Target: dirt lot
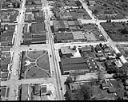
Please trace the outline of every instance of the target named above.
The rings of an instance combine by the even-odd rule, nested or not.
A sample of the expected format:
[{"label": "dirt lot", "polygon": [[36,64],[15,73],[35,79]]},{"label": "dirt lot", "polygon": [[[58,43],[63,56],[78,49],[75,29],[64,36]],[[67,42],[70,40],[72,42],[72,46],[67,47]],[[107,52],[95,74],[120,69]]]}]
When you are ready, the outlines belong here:
[{"label": "dirt lot", "polygon": [[50,67],[49,63],[48,52],[43,50],[44,51],[35,51],[23,52],[22,55],[22,59],[21,78],[36,78],[49,77],[50,75]]},{"label": "dirt lot", "polygon": [[82,28],[83,31],[84,29],[85,34],[84,35],[87,39],[89,41],[104,41],[105,39],[102,34],[99,30],[97,26],[93,24],[84,24]]}]

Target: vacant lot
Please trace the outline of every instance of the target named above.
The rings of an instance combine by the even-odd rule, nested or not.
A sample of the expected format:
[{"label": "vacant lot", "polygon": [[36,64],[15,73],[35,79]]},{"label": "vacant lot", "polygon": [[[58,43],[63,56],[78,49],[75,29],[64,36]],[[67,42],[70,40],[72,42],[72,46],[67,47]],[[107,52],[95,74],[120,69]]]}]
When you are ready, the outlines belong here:
[{"label": "vacant lot", "polygon": [[113,41],[128,41],[128,23],[114,22],[110,23],[101,23],[101,24],[105,30],[111,38]]},{"label": "vacant lot", "polygon": [[93,24],[84,24],[82,28],[80,29],[84,30],[84,35],[87,39],[89,41],[103,41],[106,39],[104,37],[98,28],[97,25]]},{"label": "vacant lot", "polygon": [[21,74],[21,78],[36,78],[49,77],[50,75],[50,68],[49,61],[48,52],[44,50],[42,51],[32,51],[22,52],[22,59]]}]

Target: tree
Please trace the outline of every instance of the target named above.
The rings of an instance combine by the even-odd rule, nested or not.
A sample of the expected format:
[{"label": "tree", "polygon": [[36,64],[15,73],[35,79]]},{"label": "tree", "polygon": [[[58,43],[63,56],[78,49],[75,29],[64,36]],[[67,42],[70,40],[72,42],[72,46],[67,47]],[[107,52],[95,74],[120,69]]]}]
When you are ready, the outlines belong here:
[{"label": "tree", "polygon": [[68,76],[64,84],[68,85],[68,84],[73,82],[71,76]]},{"label": "tree", "polygon": [[84,100],[84,96],[81,94],[80,90],[76,90],[78,91],[74,94],[73,99],[74,100]]},{"label": "tree", "polygon": [[88,99],[90,99],[91,95],[91,87],[88,85],[82,85],[80,91],[81,91],[83,95],[85,100]]},{"label": "tree", "polygon": [[108,75],[109,74],[116,73],[117,72],[116,68],[117,69],[116,67],[108,67],[107,70]]},{"label": "tree", "polygon": [[105,79],[104,72],[100,70],[99,69],[98,76],[98,80],[101,81]]},{"label": "tree", "polygon": [[103,4],[104,7],[107,7],[107,4]]},{"label": "tree", "polygon": [[52,93],[50,89],[46,94],[47,95],[49,95],[49,97]]},{"label": "tree", "polygon": [[86,1],[88,6],[90,6],[89,0]]},{"label": "tree", "polygon": [[98,9],[97,11],[96,9],[91,12],[96,15],[98,13]]},{"label": "tree", "polygon": [[76,100],[89,100],[91,97],[92,91],[90,85],[86,84],[85,84],[81,86],[80,89],[77,90],[74,96]]},{"label": "tree", "polygon": [[103,47],[102,43],[100,43],[99,46],[102,47]]},{"label": "tree", "polygon": [[123,64],[122,68],[123,68],[125,76],[128,77],[128,63],[124,63],[126,64]]},{"label": "tree", "polygon": [[123,64],[122,68],[118,68],[117,71],[117,72],[114,76],[114,78],[118,78],[122,80],[123,81],[127,79],[128,77],[128,63],[124,63],[126,64]]},{"label": "tree", "polygon": [[121,53],[117,53],[116,56],[117,59],[121,59],[119,58],[123,55]]},{"label": "tree", "polygon": [[125,2],[125,0],[121,0],[121,2]]},{"label": "tree", "polygon": [[72,50],[76,50],[76,46],[74,46]]},{"label": "tree", "polygon": [[107,23],[111,23],[111,19],[108,19],[108,15],[107,17]]},{"label": "tree", "polygon": [[128,30],[126,27],[120,31],[122,32],[120,33],[124,34],[128,34]]},{"label": "tree", "polygon": [[66,94],[65,92],[64,96],[66,100],[71,100],[71,92],[70,91],[66,91]]},{"label": "tree", "polygon": [[78,7],[82,6],[81,2],[80,1],[76,1],[76,3]]}]

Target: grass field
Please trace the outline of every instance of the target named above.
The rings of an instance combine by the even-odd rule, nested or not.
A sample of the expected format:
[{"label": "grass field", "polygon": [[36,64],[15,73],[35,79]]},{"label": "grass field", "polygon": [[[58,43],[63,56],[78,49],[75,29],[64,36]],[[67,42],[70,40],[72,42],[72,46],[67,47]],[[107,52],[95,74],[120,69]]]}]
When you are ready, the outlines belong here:
[{"label": "grass field", "polygon": [[36,59],[40,56],[44,54],[46,51],[31,51],[27,52],[27,57],[32,59]]},{"label": "grass field", "polygon": [[42,51],[34,51],[24,52],[22,60],[22,66],[21,70],[22,78],[38,78],[49,77],[50,75],[50,68],[49,61],[48,52],[44,50]]},{"label": "grass field", "polygon": [[[49,60],[48,62],[49,59],[47,55],[43,55],[45,56],[41,56],[38,60],[37,58],[37,62],[36,62],[38,67],[42,68],[46,70],[49,70],[50,65],[49,67]],[[43,62],[43,63],[42,64],[42,62]]]},{"label": "grass field", "polygon": [[26,76],[27,80],[29,78],[43,78],[48,77],[50,76],[46,73],[47,72],[43,70],[38,68],[39,67],[32,66],[34,67],[29,68],[31,69],[26,72]]}]

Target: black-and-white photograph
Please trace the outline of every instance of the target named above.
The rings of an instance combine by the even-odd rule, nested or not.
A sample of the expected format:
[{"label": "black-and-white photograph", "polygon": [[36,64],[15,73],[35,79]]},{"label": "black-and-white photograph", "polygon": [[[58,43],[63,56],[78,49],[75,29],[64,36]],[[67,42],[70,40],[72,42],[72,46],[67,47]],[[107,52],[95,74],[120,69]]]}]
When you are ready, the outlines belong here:
[{"label": "black-and-white photograph", "polygon": [[75,100],[86,100],[93,101],[102,100],[100,101],[109,100],[114,100],[119,101],[124,100],[128,100],[128,0],[0,0],[0,52],[1,50],[0,59],[0,101],[51,101],[62,100],[66,101]]}]

